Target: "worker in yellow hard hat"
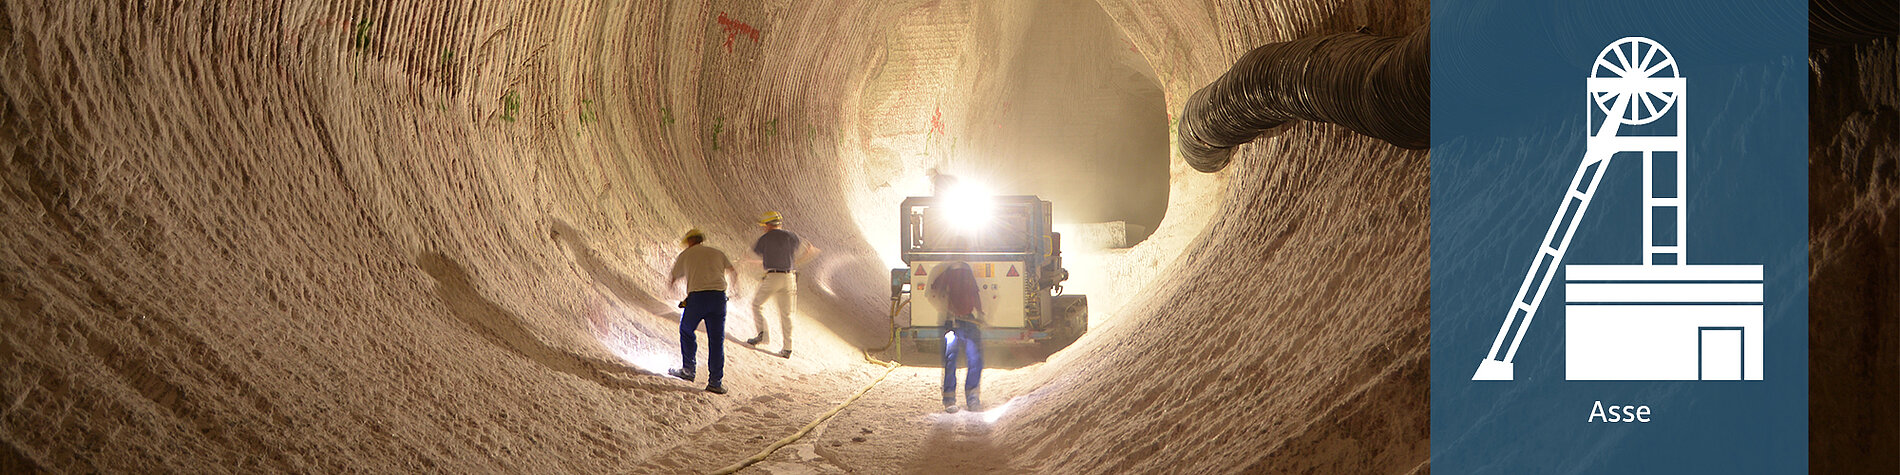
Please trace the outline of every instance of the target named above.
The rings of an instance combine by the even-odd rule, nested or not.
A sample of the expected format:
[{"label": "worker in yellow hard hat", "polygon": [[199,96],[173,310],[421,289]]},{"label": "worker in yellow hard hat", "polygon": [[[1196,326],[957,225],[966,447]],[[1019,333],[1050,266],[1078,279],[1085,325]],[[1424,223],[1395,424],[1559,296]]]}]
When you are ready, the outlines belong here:
[{"label": "worker in yellow hard hat", "polygon": [[687,295],[682,305],[680,328],[682,368],[667,371],[672,376],[689,381],[694,381],[696,344],[694,332],[703,322],[707,335],[709,378],[705,391],[724,395],[727,391],[723,386],[725,324],[727,296],[726,292],[730,284],[737,282],[737,271],[723,252],[705,244],[705,235],[700,229],[690,229],[684,235],[681,242],[686,248],[677,257],[671,271],[669,287],[685,280]]},{"label": "worker in yellow hard hat", "polygon": [[755,242],[752,251],[759,256],[764,272],[759,289],[755,293],[751,307],[755,320],[756,336],[747,340],[747,344],[756,345],[768,343],[770,339],[764,308],[768,300],[776,303],[780,324],[781,350],[775,354],[788,359],[791,354],[792,312],[796,290],[796,278],[794,272],[794,264],[817,253],[817,249],[803,242],[798,235],[783,229],[784,216],[776,210],[762,214],[756,222],[764,232]]}]

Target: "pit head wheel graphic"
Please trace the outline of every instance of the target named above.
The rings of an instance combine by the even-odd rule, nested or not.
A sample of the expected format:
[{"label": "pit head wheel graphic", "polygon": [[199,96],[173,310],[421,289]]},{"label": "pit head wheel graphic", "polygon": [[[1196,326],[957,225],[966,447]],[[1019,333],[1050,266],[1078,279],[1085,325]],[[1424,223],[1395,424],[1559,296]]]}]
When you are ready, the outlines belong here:
[{"label": "pit head wheel graphic", "polygon": [[[1591,70],[1591,78],[1647,79],[1652,78],[1681,78],[1674,57],[1666,49],[1652,40],[1640,37],[1626,37],[1606,46],[1596,59]],[[1616,85],[1623,86],[1602,90],[1592,89],[1591,96],[1599,111],[1623,125],[1647,125],[1665,115],[1674,105],[1680,92],[1664,87],[1647,87],[1655,84],[1644,81],[1619,81]]]},{"label": "pit head wheel graphic", "polygon": [[[1566,380],[1638,380],[1761,379],[1762,274],[1760,265],[1687,265],[1687,212],[1686,81],[1672,55],[1657,42],[1643,37],[1625,37],[1610,43],[1596,58],[1585,86],[1590,117],[1586,151],[1489,351],[1472,380],[1514,380],[1514,358],[1614,155],[1640,152],[1644,178],[1641,265],[1570,266],[1566,287]],[[1674,121],[1642,127],[1668,116]]]}]

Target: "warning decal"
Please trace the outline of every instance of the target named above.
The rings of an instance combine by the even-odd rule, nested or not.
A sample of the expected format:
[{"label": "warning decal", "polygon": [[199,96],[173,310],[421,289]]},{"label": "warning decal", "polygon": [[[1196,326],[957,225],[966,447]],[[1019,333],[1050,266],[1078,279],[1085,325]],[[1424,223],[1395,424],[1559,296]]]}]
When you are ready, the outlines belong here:
[{"label": "warning decal", "polygon": [[1006,275],[1006,277],[1019,277],[1020,275],[1015,265],[1012,265]]}]

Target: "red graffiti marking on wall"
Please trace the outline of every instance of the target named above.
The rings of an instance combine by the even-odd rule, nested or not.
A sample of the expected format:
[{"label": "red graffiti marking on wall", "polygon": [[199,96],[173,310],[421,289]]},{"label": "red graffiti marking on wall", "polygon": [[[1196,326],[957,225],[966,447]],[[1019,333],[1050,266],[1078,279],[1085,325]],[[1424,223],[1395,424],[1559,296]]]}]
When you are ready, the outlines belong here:
[{"label": "red graffiti marking on wall", "polygon": [[941,119],[941,109],[939,106],[934,113],[931,120],[930,135],[937,136],[941,136],[945,135],[945,127]]},{"label": "red graffiti marking on wall", "polygon": [[728,18],[724,12],[720,12],[717,21],[728,34],[724,44],[727,51],[731,52],[735,38],[740,34],[745,34],[756,43],[759,41],[759,37],[760,31],[748,24]]}]

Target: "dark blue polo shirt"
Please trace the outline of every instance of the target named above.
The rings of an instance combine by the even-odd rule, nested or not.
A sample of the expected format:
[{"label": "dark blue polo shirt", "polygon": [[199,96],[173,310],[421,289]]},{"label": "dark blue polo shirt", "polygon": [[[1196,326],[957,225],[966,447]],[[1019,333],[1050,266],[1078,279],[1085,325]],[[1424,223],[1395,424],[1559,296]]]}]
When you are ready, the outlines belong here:
[{"label": "dark blue polo shirt", "polygon": [[793,271],[793,259],[801,244],[800,238],[793,233],[782,229],[776,229],[767,232],[758,239],[753,247],[753,251],[762,258],[764,269],[768,271]]}]

